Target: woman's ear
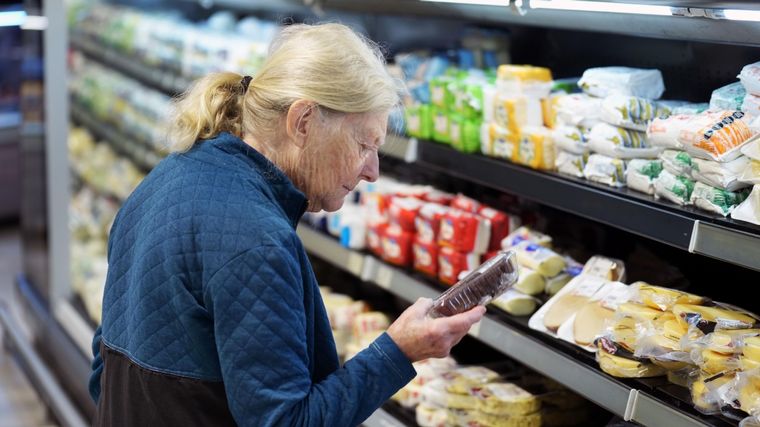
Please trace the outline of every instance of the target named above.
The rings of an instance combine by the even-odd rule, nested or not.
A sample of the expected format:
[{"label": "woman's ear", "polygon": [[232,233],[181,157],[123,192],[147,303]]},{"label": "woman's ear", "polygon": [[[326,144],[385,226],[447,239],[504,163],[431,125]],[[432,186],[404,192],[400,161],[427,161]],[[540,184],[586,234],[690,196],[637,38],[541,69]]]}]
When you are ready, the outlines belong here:
[{"label": "woman's ear", "polygon": [[308,133],[313,129],[318,113],[316,104],[311,101],[303,100],[297,100],[289,107],[286,118],[286,131],[289,139],[295,143],[299,148],[304,148],[307,138]]}]

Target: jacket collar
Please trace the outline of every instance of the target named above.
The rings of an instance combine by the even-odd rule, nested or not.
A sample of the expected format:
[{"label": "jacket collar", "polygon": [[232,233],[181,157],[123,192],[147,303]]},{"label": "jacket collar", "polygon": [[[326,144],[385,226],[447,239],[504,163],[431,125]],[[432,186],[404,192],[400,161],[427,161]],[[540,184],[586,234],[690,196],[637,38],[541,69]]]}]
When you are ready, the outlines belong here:
[{"label": "jacket collar", "polygon": [[274,200],[279,204],[289,219],[294,228],[298,223],[306,210],[308,203],[306,196],[297,188],[286,174],[267,158],[241,139],[227,132],[223,132],[208,142],[222,150],[233,155],[242,155],[247,159],[272,191]]}]

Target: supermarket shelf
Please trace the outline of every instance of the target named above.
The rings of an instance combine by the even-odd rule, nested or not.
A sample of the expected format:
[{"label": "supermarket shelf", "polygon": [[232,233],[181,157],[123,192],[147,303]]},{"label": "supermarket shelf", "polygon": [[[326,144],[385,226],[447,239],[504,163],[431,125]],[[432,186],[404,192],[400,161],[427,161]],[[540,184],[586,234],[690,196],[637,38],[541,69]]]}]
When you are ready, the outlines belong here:
[{"label": "supermarket shelf", "polygon": [[[503,320],[505,316],[489,311],[482,321],[470,330],[470,335],[508,356],[561,383],[608,410],[626,419],[646,425],[690,426],[709,425],[713,424],[670,406],[638,389],[619,380],[604,374],[593,364],[577,359],[571,351],[565,351],[560,346],[550,345],[534,335]],[[411,303],[420,297],[433,298],[441,292],[432,286],[411,276],[403,270],[390,266],[370,255],[366,255],[343,247],[332,238],[306,226],[300,226],[297,231],[306,249],[312,254],[366,281],[370,282]]]},{"label": "supermarket shelf", "polygon": [[151,87],[172,96],[183,92],[191,84],[190,80],[175,73],[146,65],[126,55],[76,34],[71,34],[71,46],[93,60],[118,71]]},{"label": "supermarket shelf", "polygon": [[105,188],[100,184],[93,181],[85,178],[79,170],[72,164],[71,172],[74,179],[75,189],[79,184],[92,190],[96,194],[107,199],[111,199],[116,201],[120,204],[124,203],[125,198],[118,195]]},{"label": "supermarket shelf", "polygon": [[532,200],[542,204],[584,217],[695,253],[704,255],[760,271],[760,227],[728,219],[691,208],[680,207],[663,200],[655,200],[651,196],[626,189],[616,189],[584,180],[568,177],[555,173],[538,171],[497,159],[461,153],[447,146],[428,141],[419,141],[417,163],[461,179],[474,182]]},{"label": "supermarket shelf", "polygon": [[93,118],[84,108],[72,103],[70,107],[73,120],[82,125],[92,132],[96,138],[104,140],[110,143],[113,148],[120,153],[128,157],[140,168],[147,172],[157,165],[162,158],[156,153],[142,144],[136,142],[134,138],[128,136],[117,130],[111,126]]}]

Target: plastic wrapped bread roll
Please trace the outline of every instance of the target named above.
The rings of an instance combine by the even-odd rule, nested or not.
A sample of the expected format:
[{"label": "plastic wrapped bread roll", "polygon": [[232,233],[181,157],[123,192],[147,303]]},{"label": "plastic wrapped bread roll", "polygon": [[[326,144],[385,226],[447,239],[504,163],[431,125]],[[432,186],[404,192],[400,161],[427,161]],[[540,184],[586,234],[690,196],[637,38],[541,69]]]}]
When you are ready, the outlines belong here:
[{"label": "plastic wrapped bread roll", "polygon": [[552,137],[555,143],[557,149],[570,153],[577,154],[585,154],[589,152],[586,132],[580,127],[563,125],[555,128],[552,132]]},{"label": "plastic wrapped bread roll", "polygon": [[712,92],[709,105],[710,110],[716,111],[719,110],[739,110],[746,95],[746,90],[739,81],[716,89]]},{"label": "plastic wrapped bread roll", "polygon": [[738,220],[760,225],[760,185],[755,185],[752,189],[747,199],[735,208],[731,214],[731,218]]},{"label": "plastic wrapped bread roll", "polygon": [[584,266],[581,274],[598,277],[608,281],[625,281],[625,266],[622,260],[597,255],[591,257]]},{"label": "plastic wrapped bread roll", "polygon": [[612,95],[605,98],[602,103],[601,118],[604,122],[612,125],[643,132],[647,130],[647,126],[649,122],[658,117],[666,117],[671,112],[668,108],[650,100],[637,97],[621,95]]},{"label": "plastic wrapped bread roll", "polygon": [[[546,281],[543,275],[527,267],[524,267],[520,269],[519,277],[513,288],[515,290],[527,295],[537,295],[543,292],[545,288]],[[518,262],[519,260],[519,253],[518,251]]]},{"label": "plastic wrapped bread roll", "polygon": [[500,296],[492,300],[491,304],[508,313],[515,316],[527,316],[535,312],[539,302],[534,298],[530,296],[517,291],[512,288]]},{"label": "plastic wrapped bread roll", "polygon": [[499,378],[499,374],[487,368],[480,366],[468,366],[458,368],[451,371],[444,375],[444,379],[447,381],[445,389],[450,393],[468,395],[473,387],[481,387]]},{"label": "plastic wrapped bread roll", "polygon": [[726,216],[738,205],[745,200],[749,192],[740,190],[737,192],[732,192],[707,185],[697,181],[690,198],[690,203],[696,206],[700,209]]},{"label": "plastic wrapped bread roll", "polygon": [[654,183],[655,189],[655,197],[660,198],[664,198],[679,205],[685,205],[690,204],[691,198],[691,194],[694,188],[695,182],[684,176],[676,176],[664,169]]},{"label": "plastic wrapped bread roll", "polygon": [[496,415],[525,415],[533,413],[537,411],[541,408],[541,402],[537,397],[514,384],[510,383],[491,383],[482,387],[479,392],[482,398],[478,402],[477,410]]},{"label": "plastic wrapped bread roll", "polygon": [[551,277],[557,275],[565,268],[566,264],[565,259],[550,249],[532,242],[525,242],[517,244],[514,248],[518,262],[523,266],[533,270],[546,277]]},{"label": "plastic wrapped bread roll", "polygon": [[602,98],[615,94],[640,97],[648,99],[659,99],[665,89],[661,72],[656,69],[642,69],[623,67],[600,67],[587,69],[583,74],[578,84],[585,93]]},{"label": "plastic wrapped bread roll", "polygon": [[588,180],[614,187],[625,187],[625,182],[626,164],[624,160],[613,158],[599,154],[591,154],[585,167],[583,173]]},{"label": "plastic wrapped bread roll", "polygon": [[591,128],[588,137],[589,140],[588,145],[591,151],[610,157],[624,159],[641,158],[656,158],[662,150],[660,148],[651,146],[646,139],[646,133],[627,129],[610,125],[606,123],[600,123]]},{"label": "plastic wrapped bread roll", "polygon": [[501,252],[495,257],[491,258],[437,298],[430,310],[429,314],[433,317],[440,317],[449,316],[467,311],[476,306],[486,304],[512,287],[517,280],[519,274],[516,256],[513,251]]},{"label": "plastic wrapped bread roll", "polygon": [[626,176],[626,181],[628,188],[648,194],[652,195],[655,193],[654,182],[663,169],[663,164],[661,160],[633,159],[628,164]]},{"label": "plastic wrapped bread roll", "polygon": [[742,85],[748,93],[750,93],[756,96],[760,96],[760,62],[745,65],[737,77],[738,77]]}]

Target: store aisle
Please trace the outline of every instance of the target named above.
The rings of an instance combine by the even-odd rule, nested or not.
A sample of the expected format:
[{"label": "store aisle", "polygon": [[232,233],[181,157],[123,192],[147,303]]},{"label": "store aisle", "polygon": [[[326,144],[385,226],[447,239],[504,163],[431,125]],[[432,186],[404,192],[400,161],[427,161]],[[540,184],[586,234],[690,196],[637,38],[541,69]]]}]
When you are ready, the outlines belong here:
[{"label": "store aisle", "polygon": [[[3,346],[0,350],[0,427],[29,427],[54,425],[49,422],[46,408],[22,371],[10,353]],[[18,229],[14,228],[0,228],[0,298],[13,312],[14,304],[13,289],[15,277],[21,268],[21,254]],[[0,344],[5,337],[0,334]]]}]

